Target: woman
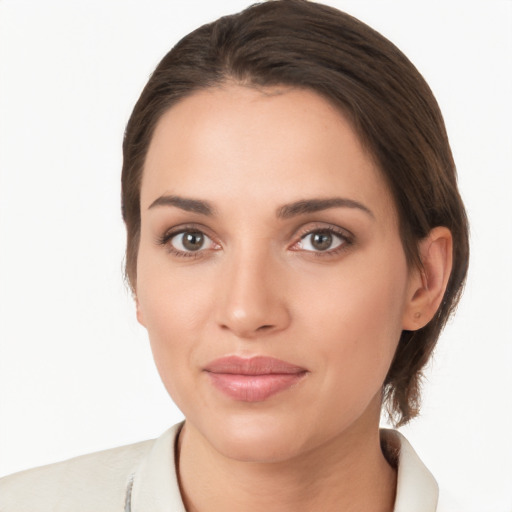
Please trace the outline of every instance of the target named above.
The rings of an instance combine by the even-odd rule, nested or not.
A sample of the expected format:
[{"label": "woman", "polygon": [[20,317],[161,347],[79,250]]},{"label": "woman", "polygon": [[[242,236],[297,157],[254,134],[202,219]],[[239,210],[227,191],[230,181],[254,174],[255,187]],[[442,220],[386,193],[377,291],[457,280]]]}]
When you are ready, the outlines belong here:
[{"label": "woman", "polygon": [[190,33],[162,60],[139,99],[127,127],[124,144],[123,213],[128,233],[126,271],[136,299],[138,321],[147,328],[155,360],[165,387],[187,418],[156,441],[125,447],[9,477],[2,482],[0,504],[7,510],[100,510],[262,510],[436,510],[436,483],[403,436],[378,429],[383,404],[399,426],[418,414],[420,376],[440,332],[456,304],[465,278],[468,258],[467,224],[441,114],[429,89],[414,67],[391,43],[365,25],[334,9],[297,0],[264,3]]}]

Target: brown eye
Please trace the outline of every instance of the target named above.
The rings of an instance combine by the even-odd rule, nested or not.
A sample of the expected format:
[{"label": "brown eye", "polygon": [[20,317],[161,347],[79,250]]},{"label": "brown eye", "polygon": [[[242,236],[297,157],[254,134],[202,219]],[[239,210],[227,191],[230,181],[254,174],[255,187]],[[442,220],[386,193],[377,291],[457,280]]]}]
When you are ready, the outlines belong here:
[{"label": "brown eye", "polygon": [[169,242],[176,251],[185,253],[188,252],[196,252],[201,250],[210,248],[214,245],[211,239],[203,233],[199,231],[185,231],[175,235],[170,238]]},{"label": "brown eye", "polygon": [[320,230],[311,232],[302,237],[299,244],[300,249],[313,252],[324,252],[335,249],[339,247],[346,242],[345,238],[341,235],[328,230]]},{"label": "brown eye", "polygon": [[195,251],[201,249],[204,243],[204,235],[199,232],[187,232],[182,235],[182,243],[184,248],[190,251]]},{"label": "brown eye", "polygon": [[332,235],[329,233],[314,233],[311,237],[311,244],[316,250],[323,251],[328,249],[331,247],[333,239]]}]

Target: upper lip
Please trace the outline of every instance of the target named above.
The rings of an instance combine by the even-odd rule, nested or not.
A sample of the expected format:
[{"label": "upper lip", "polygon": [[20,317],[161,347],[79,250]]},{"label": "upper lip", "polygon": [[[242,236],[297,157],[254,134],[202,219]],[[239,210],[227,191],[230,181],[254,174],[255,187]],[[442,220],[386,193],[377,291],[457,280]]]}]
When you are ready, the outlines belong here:
[{"label": "upper lip", "polygon": [[203,370],[213,373],[224,374],[253,375],[252,376],[276,374],[297,374],[306,372],[305,368],[271,357],[265,356],[239,357],[241,356],[227,356],[216,359],[208,364]]}]

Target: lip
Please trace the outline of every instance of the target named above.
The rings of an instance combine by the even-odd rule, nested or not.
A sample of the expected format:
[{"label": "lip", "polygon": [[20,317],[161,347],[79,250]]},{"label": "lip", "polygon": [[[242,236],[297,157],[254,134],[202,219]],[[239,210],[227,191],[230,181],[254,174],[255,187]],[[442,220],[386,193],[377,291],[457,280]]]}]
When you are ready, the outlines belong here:
[{"label": "lip", "polygon": [[297,384],[308,374],[306,369],[272,357],[258,356],[247,358],[236,356],[229,356],[214,360],[204,368],[212,384],[219,390],[232,399],[247,402],[260,402]]}]

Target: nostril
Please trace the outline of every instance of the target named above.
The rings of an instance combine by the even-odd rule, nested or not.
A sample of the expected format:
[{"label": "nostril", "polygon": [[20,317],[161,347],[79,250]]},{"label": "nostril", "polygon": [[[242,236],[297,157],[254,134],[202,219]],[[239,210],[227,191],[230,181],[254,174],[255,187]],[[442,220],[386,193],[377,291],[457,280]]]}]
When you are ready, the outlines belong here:
[{"label": "nostril", "polygon": [[274,326],[270,325],[263,325],[259,327],[258,326],[257,331],[262,331],[271,329]]}]

